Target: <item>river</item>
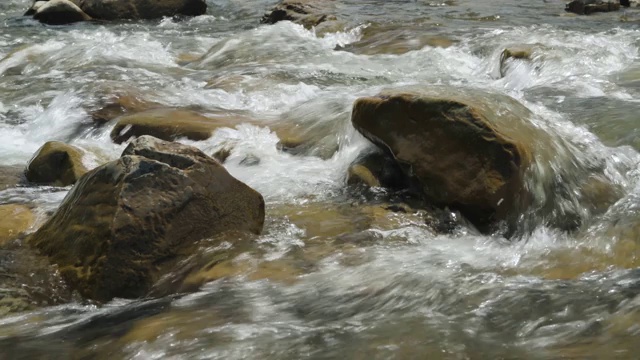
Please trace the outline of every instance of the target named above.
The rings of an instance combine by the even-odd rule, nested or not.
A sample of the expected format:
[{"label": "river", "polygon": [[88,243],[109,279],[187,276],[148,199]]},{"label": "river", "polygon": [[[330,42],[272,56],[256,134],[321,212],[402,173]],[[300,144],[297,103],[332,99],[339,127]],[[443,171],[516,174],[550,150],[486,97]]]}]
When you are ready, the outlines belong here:
[{"label": "river", "polygon": [[[23,15],[30,0],[5,0],[0,5],[0,165],[24,165],[44,142],[57,139],[86,150],[89,168],[118,157],[126,145],[116,145],[108,137],[113,124],[95,128],[90,113],[114,93],[131,92],[167,106],[196,108],[205,113],[234,114],[258,121],[219,130],[207,141],[182,140],[211,154],[227,141],[237,145],[225,165],[231,174],[262,193],[268,206],[265,228],[254,250],[236,256],[225,276],[188,295],[146,300],[116,300],[100,306],[75,298],[0,317],[0,359],[417,359],[573,359],[602,358],[635,359],[640,349],[640,126],[640,10],[630,9],[584,17],[564,13],[564,1],[474,0],[428,1],[339,0],[336,15],[345,22],[344,30],[319,34],[288,21],[264,26],[258,21],[276,0],[208,0],[208,14],[194,18],[84,23],[65,26],[45,26]],[[413,215],[400,213],[391,218],[376,219],[376,209],[359,204],[346,192],[345,175],[350,162],[371,145],[351,127],[350,117],[353,100],[387,88],[412,84],[466,86],[509,95],[531,109],[541,126],[576,144],[581,160],[597,159],[621,192],[615,202],[576,231],[566,232],[540,224],[521,240],[510,241],[462,227],[450,234],[439,234]],[[33,232],[60,203],[70,188],[21,186],[0,191],[0,203],[28,204],[37,216]],[[308,153],[296,155],[277,150],[278,136],[267,127],[276,120],[307,126],[324,136]],[[512,61],[501,77],[500,56],[506,47],[534,44],[543,50],[530,61]],[[359,242],[335,242],[345,235],[370,231],[375,237]],[[259,159],[247,167],[246,157]]]}]

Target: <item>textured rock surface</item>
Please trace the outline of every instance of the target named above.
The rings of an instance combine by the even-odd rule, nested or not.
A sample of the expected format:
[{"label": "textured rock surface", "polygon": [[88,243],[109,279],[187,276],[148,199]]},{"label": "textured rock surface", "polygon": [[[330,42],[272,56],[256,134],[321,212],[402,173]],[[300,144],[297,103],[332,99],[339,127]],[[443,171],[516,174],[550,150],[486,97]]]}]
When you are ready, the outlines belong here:
[{"label": "textured rock surface", "polygon": [[[388,91],[377,96],[358,99],[354,105],[352,121],[357,130],[383,149],[391,152],[408,174],[418,179],[422,191],[429,200],[440,206],[451,206],[460,210],[475,224],[483,226],[496,220],[505,219],[511,215],[527,201],[527,196],[523,183],[523,175],[532,160],[532,149],[525,139],[538,133],[535,129],[516,116],[496,116],[497,111],[481,102],[482,98],[455,89],[436,88],[429,89],[409,88]],[[521,109],[526,115],[527,109],[506,97],[503,101]]]},{"label": "textured rock surface", "polygon": [[60,272],[70,286],[86,297],[99,300],[108,300],[114,297],[134,298],[145,295],[162,274],[171,270],[171,264],[193,251],[198,241],[229,230],[260,233],[264,222],[264,202],[261,195],[230,175],[218,162],[192,147],[143,136],[130,143],[121,158],[97,168],[86,174],[69,193],[58,210],[28,241],[59,266]]}]

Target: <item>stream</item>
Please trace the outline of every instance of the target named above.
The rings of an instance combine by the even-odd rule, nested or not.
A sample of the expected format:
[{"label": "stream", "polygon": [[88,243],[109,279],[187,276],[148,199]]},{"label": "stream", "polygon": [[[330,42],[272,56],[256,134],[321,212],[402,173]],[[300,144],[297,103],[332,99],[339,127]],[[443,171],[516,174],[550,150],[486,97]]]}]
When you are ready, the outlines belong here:
[{"label": "stream", "polygon": [[[194,293],[136,300],[117,299],[100,305],[67,294],[53,273],[23,269],[36,261],[18,247],[0,251],[0,282],[10,267],[29,274],[28,287],[41,295],[43,305],[0,314],[0,359],[601,359],[635,359],[640,351],[640,36],[640,8],[580,17],[564,12],[564,1],[480,0],[336,0],[336,16],[345,22],[342,29],[317,32],[287,21],[271,25],[259,24],[263,14],[277,3],[273,0],[209,0],[206,16],[140,21],[89,22],[49,27],[22,15],[32,2],[25,0],[4,0],[0,5],[0,166],[24,166],[46,141],[59,140],[85,150],[84,163],[89,169],[119,157],[127,144],[115,145],[110,138],[112,122],[98,128],[90,115],[114,94],[130,94],[171,107],[190,107],[204,114],[221,114],[253,119],[218,131],[205,141],[179,140],[211,155],[227,142],[236,146],[224,165],[230,173],[262,194],[266,202],[265,228],[253,247],[229,260],[219,279],[206,284]],[[386,196],[382,190],[353,195],[346,183],[347,168],[361,153],[374,147],[350,125],[352,104],[357,98],[404,85],[463,86],[511,96],[532,111],[540,127],[576,145],[580,162],[598,161],[618,191],[611,202],[578,229],[568,232],[539,223],[524,237],[512,241],[462,226],[449,233],[438,233],[423,220],[423,213],[380,211]],[[36,217],[27,232],[34,232],[58,206],[71,187],[19,186],[0,190],[0,204],[26,204]],[[276,122],[306,127],[318,137],[313,146],[301,155],[280,151],[278,135],[268,126]],[[529,61],[509,61],[501,76],[501,53],[506,47],[536,45],[540,53]]]}]

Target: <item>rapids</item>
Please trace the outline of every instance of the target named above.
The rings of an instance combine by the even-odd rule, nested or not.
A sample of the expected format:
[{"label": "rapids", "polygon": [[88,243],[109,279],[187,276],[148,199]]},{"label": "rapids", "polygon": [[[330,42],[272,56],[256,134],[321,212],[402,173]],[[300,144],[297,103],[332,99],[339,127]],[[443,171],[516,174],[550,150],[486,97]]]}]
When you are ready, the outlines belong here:
[{"label": "rapids", "polygon": [[[345,31],[318,33],[289,22],[260,26],[260,16],[277,2],[272,0],[208,0],[208,14],[193,18],[166,18],[161,20],[82,23],[66,26],[45,26],[22,15],[31,1],[7,0],[0,3],[0,165],[24,165],[44,142],[57,139],[84,149],[89,169],[119,156],[125,145],[116,145],[108,138],[113,124],[94,128],[90,113],[113,93],[136,92],[147,100],[178,107],[196,107],[204,113],[238,114],[261,122],[222,129],[205,141],[180,140],[211,154],[230,141],[237,146],[225,164],[230,173],[265,196],[268,218],[256,249],[241,253],[229,263],[227,276],[206,285],[194,294],[135,301],[118,299],[100,306],[56,293],[57,286],[42,293],[62,300],[0,318],[0,359],[295,359],[299,358],[408,359],[531,359],[636,358],[640,347],[640,114],[640,10],[630,9],[584,17],[565,14],[563,1],[473,0],[429,1],[337,0],[338,17],[346,21]],[[448,235],[440,235],[410,214],[397,213],[393,219],[377,219],[375,209],[347,192],[345,176],[350,162],[371,146],[350,124],[351,105],[357,97],[376,94],[382,89],[415,84],[464,86],[512,96],[534,113],[535,125],[568,141],[578,162],[599,164],[605,177],[621,190],[614,203],[600,214],[585,214],[586,223],[570,234],[538,224],[522,238],[512,242],[463,227]],[[37,216],[33,232],[60,203],[70,188],[20,187],[0,191],[0,204],[28,204]],[[278,151],[278,136],[268,126],[279,119],[323,133],[322,141],[305,156]],[[500,78],[500,55],[507,46],[536,45],[543,50],[529,62],[511,61]],[[0,251],[0,280],[31,259],[15,249]],[[50,287],[48,275],[33,271],[28,287]],[[421,42],[424,37],[446,39],[450,46],[440,47]],[[341,242],[342,235],[368,233],[365,241]],[[260,160],[249,167],[243,160],[249,156]],[[366,195],[380,200],[386,194],[374,193]]]}]

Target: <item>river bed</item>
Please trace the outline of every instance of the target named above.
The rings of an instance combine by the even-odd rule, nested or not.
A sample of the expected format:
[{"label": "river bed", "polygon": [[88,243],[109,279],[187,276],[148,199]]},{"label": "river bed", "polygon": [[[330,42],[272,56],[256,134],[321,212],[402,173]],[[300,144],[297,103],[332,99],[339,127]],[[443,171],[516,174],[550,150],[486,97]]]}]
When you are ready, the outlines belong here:
[{"label": "river bed", "polygon": [[[132,93],[167,106],[196,108],[203,113],[247,117],[254,121],[219,130],[206,141],[180,140],[212,155],[225,141],[237,144],[224,165],[231,174],[260,192],[266,200],[267,220],[256,247],[230,260],[220,279],[206,284],[195,293],[148,300],[116,300],[100,306],[48,290],[49,305],[0,317],[0,359],[301,359],[416,359],[534,359],[637,358],[640,332],[640,127],[640,8],[583,17],[565,13],[563,1],[471,0],[435,1],[338,0],[337,16],[345,21],[342,30],[319,33],[288,21],[264,26],[258,19],[277,2],[270,0],[208,0],[207,14],[193,18],[167,18],[159,20],[82,23],[66,26],[46,26],[22,15],[31,2],[25,0],[8,0],[0,4],[0,165],[24,166],[45,141],[60,140],[86,150],[85,164],[91,168],[118,157],[126,145],[115,145],[108,136],[114,124],[96,128],[90,114],[115,93]],[[540,127],[572,142],[580,151],[579,160],[603,162],[606,175],[621,190],[613,203],[575,232],[566,232],[540,224],[518,242],[479,233],[464,226],[449,234],[439,234],[414,214],[379,215],[378,207],[348,193],[345,177],[349,165],[359,154],[373,146],[353,129],[350,122],[352,104],[358,97],[373,95],[383,89],[415,84],[465,86],[512,96],[534,113]],[[70,188],[19,186],[0,191],[1,204],[27,204],[36,215],[31,233],[56,209]],[[279,137],[269,126],[276,121],[297,124],[324,134],[322,140],[305,154],[292,154],[278,150]],[[500,58],[505,47],[538,45],[541,54],[528,61],[512,61],[501,77]],[[33,272],[30,287],[52,287],[47,273]],[[364,232],[375,233],[364,241],[341,243],[341,236]],[[31,259],[14,248],[0,253],[24,263]],[[247,157],[259,159],[248,166]]]}]

